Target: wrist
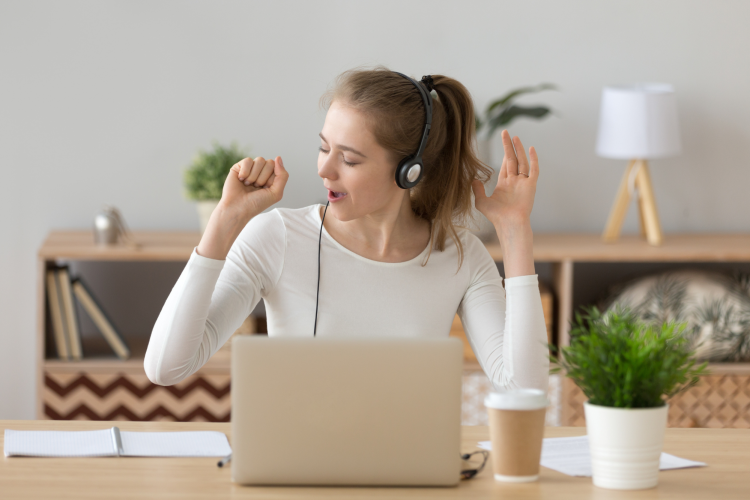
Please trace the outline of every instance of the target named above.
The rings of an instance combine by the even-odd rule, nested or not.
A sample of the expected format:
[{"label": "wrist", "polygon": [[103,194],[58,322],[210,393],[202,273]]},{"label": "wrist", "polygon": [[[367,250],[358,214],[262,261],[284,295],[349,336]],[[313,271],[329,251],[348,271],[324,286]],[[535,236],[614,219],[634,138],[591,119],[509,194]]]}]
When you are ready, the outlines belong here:
[{"label": "wrist", "polygon": [[219,203],[211,215],[207,226],[202,236],[197,249],[197,253],[204,257],[219,260],[225,260],[233,243],[251,218],[240,213],[236,210]]},{"label": "wrist", "polygon": [[240,230],[257,214],[251,214],[238,209],[237,205],[226,204],[221,200],[211,215],[209,224],[215,220],[216,223],[233,232],[238,229]]},{"label": "wrist", "polygon": [[520,216],[518,217],[505,217],[492,222],[501,241],[503,240],[505,236],[510,236],[516,234],[531,234],[531,228],[530,219],[527,217]]}]

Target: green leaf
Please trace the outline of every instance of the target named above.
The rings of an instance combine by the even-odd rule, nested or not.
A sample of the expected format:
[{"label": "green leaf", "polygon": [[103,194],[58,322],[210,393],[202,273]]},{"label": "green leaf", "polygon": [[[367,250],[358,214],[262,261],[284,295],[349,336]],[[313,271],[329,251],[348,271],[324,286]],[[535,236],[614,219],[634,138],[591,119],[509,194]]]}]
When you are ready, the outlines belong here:
[{"label": "green leaf", "polygon": [[217,200],[221,198],[223,185],[232,166],[249,155],[234,143],[227,147],[214,142],[212,151],[203,151],[199,150],[189,168],[184,171],[184,180],[187,198],[198,200]]},{"label": "green leaf", "polygon": [[537,86],[532,86],[522,87],[511,91],[502,97],[490,103],[486,109],[485,113],[488,115],[496,108],[505,105],[518,96],[529,93],[534,93],[546,90],[556,90],[557,88],[554,84],[544,83]]},{"label": "green leaf", "polygon": [[522,106],[512,105],[505,109],[499,114],[489,119],[488,123],[489,131],[486,133],[489,138],[496,129],[506,125],[516,118],[524,116],[527,117],[539,119],[550,113],[550,109],[546,107],[542,106],[526,107]]},{"label": "green leaf", "polygon": [[618,307],[603,314],[595,307],[583,308],[586,314],[575,313],[575,320],[571,322],[570,345],[557,350],[555,361],[557,372],[562,371],[577,384],[593,404],[615,407],[632,408],[663,406],[669,398],[695,385],[706,372],[707,362],[695,367],[695,351],[690,349],[689,339],[683,334],[685,323],[666,322],[659,324],[641,322],[632,310]]}]

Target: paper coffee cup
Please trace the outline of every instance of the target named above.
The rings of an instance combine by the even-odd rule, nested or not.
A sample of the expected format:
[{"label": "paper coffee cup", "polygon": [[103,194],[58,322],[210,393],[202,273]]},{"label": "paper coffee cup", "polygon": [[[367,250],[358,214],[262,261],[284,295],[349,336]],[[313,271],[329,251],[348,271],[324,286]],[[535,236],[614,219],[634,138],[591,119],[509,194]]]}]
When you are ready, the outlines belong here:
[{"label": "paper coffee cup", "polygon": [[520,482],[530,482],[538,479],[546,410],[549,404],[544,391],[536,389],[512,389],[512,390],[492,392],[485,398],[484,403],[488,410],[494,478],[499,481]]}]

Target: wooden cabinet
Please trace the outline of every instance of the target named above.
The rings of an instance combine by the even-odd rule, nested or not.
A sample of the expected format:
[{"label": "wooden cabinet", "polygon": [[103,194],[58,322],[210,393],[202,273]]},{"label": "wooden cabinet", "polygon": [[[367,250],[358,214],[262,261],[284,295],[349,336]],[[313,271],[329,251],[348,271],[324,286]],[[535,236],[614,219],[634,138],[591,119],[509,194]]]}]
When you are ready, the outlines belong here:
[{"label": "wooden cabinet", "polygon": [[[570,322],[581,306],[590,304],[607,294],[609,285],[651,273],[688,267],[721,271],[740,269],[750,273],[750,234],[701,234],[666,234],[662,245],[657,247],[650,245],[638,235],[624,235],[616,243],[604,243],[599,234],[534,234],[534,258],[541,281],[548,280],[556,294],[556,345],[568,345]],[[709,364],[710,375],[703,378],[700,384],[670,401],[669,425],[685,427],[750,427],[750,363]],[[579,388],[568,379],[563,379],[550,386],[559,392],[550,398],[559,402],[559,425],[584,425],[582,402],[586,399]],[[496,262],[503,260],[500,245],[491,245],[487,247]]]},{"label": "wooden cabinet", "polygon": [[[230,421],[230,358],[228,350],[222,349],[197,372],[174,386],[165,387],[152,384],[145,375],[143,362],[150,330],[145,332],[120,331],[131,350],[131,359],[123,360],[116,358],[102,338],[89,338],[84,340],[84,359],[77,361],[65,361],[51,358],[48,344],[52,338],[46,312],[46,290],[45,269],[58,263],[68,264],[81,261],[118,262],[186,262],[201,236],[195,232],[136,232],[133,237],[141,245],[137,250],[123,246],[101,247],[94,245],[92,231],[56,231],[50,233],[38,253],[38,283],[37,306],[38,313],[37,352],[37,419],[216,421]],[[113,282],[111,287],[117,287],[119,283]]]}]

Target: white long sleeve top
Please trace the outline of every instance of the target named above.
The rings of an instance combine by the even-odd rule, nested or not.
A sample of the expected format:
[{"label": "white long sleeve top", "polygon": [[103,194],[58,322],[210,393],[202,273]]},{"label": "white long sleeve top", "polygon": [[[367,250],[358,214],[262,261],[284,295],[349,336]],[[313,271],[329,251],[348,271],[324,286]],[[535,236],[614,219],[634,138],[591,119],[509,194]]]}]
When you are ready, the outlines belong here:
[{"label": "white long sleeve top", "polygon": [[[457,248],[450,237],[443,252],[433,250],[426,265],[422,265],[430,246],[410,261],[391,263],[373,261],[348,250],[322,229],[320,287],[316,336],[329,338],[378,337],[448,337],[455,314],[459,314],[470,344],[482,369],[496,388],[519,387],[547,389],[548,379],[547,335],[536,274],[507,278],[504,289],[496,264],[478,238],[464,228],[458,231],[464,250],[464,262],[459,270]],[[269,337],[309,337],[313,335],[318,274],[318,245],[321,222],[320,204],[298,209],[277,208],[254,218],[244,227],[224,261],[199,256],[195,249],[167,299],[154,326],[143,364],[148,378],[157,385],[173,385],[197,371],[221,347],[263,298],[265,302]]]}]

